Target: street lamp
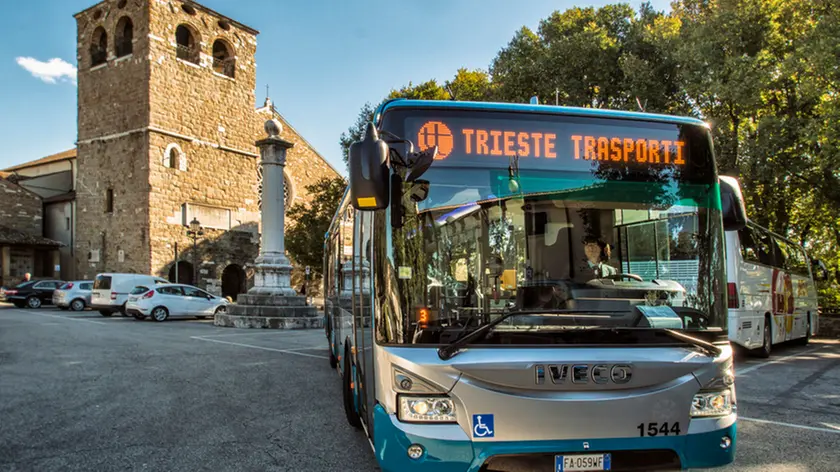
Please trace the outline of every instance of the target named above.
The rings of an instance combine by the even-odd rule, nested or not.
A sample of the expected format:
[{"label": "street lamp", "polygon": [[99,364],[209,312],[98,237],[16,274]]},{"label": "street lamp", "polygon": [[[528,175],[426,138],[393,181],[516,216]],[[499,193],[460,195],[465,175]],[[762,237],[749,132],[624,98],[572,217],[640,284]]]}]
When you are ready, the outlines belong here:
[{"label": "street lamp", "polygon": [[197,248],[196,250],[197,242],[197,238],[204,234],[202,230],[200,222],[194,217],[192,221],[189,224],[189,229],[186,233],[188,237],[192,237],[193,241],[193,266],[194,271],[193,276],[193,281],[194,285],[198,285],[198,281]]}]

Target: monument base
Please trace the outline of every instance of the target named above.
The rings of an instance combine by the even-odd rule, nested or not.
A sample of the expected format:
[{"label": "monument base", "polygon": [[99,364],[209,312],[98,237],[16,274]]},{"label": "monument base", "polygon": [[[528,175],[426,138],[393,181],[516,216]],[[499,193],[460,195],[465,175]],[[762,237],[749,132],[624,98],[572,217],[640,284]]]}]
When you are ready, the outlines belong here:
[{"label": "monument base", "polygon": [[228,313],[215,315],[214,322],[215,326],[242,328],[283,329],[315,329],[323,327],[323,318],[320,312],[313,306],[306,305],[306,298],[302,296],[289,296],[280,294],[248,293],[239,295],[236,304],[228,305]]}]

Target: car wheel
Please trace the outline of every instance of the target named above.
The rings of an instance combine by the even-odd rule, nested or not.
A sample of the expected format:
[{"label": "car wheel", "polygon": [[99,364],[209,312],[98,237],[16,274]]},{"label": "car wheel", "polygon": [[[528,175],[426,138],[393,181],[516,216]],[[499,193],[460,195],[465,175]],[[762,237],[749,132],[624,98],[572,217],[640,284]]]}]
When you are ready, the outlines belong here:
[{"label": "car wheel", "polygon": [[105,317],[109,317],[112,316],[113,313],[109,311],[105,310],[99,310],[100,315]]},{"label": "car wheel", "polygon": [[151,315],[154,320],[158,322],[162,322],[167,320],[169,315],[168,310],[164,307],[157,307],[152,311]]},{"label": "car wheel", "polygon": [[42,302],[39,298],[34,296],[31,296],[27,298],[26,303],[29,308],[36,309],[41,307],[42,306]]},{"label": "car wheel", "polygon": [[225,306],[220,306],[215,310],[214,314],[226,314],[227,312],[227,307]]},{"label": "car wheel", "polygon": [[80,299],[76,299],[71,302],[70,307],[73,311],[82,311],[85,309],[86,305],[84,301]]},{"label": "car wheel", "polygon": [[763,342],[762,347],[758,350],[757,354],[759,357],[766,358],[770,357],[772,349],[772,338],[771,321],[770,317],[766,317],[765,320],[763,335]]},{"label": "car wheel", "polygon": [[355,408],[355,403],[354,399],[352,383],[355,380],[352,378],[351,359],[347,351],[345,353],[345,358],[342,381],[343,387],[343,401],[346,418],[349,424],[356,429],[361,428],[361,420]]}]

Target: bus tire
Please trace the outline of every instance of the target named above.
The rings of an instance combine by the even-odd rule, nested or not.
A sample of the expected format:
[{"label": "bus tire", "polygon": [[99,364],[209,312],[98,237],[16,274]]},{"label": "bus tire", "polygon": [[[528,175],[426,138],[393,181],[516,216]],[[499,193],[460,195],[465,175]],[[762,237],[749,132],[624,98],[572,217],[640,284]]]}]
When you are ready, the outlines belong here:
[{"label": "bus tire", "polygon": [[811,335],[811,328],[810,313],[807,317],[806,327],[806,331],[805,336],[796,340],[796,344],[803,346],[807,346],[809,344]]},{"label": "bus tire", "polygon": [[332,369],[336,369],[338,365],[338,361],[334,353],[334,347],[332,343],[330,343],[329,362],[329,364]]},{"label": "bus tire", "polygon": [[353,390],[351,387],[352,380],[351,358],[346,350],[345,354],[342,380],[343,390],[343,397],[345,414],[348,422],[351,426],[357,429],[361,429],[361,420],[355,408],[355,404],[353,396]]},{"label": "bus tire", "polygon": [[762,358],[769,358],[771,354],[772,348],[772,335],[771,322],[771,318],[769,315],[765,317],[763,333],[763,340],[762,347],[757,350],[756,355]]}]

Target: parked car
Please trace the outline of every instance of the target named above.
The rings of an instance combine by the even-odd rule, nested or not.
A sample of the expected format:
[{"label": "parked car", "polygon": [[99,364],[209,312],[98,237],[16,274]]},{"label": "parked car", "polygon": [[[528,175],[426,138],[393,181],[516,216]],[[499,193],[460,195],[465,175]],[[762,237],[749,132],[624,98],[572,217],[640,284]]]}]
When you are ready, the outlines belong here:
[{"label": "parked car", "polygon": [[66,283],[53,292],[52,303],[61,309],[65,310],[69,309],[73,311],[81,311],[90,305],[92,288],[93,288],[93,281],[75,281]]},{"label": "parked car", "polygon": [[128,316],[126,309],[126,303],[132,288],[143,285],[149,287],[162,284],[169,284],[169,281],[156,276],[137,274],[111,273],[102,273],[95,277],[90,304],[91,308],[98,311],[103,316],[109,316],[118,311],[124,316]]},{"label": "parked car", "polygon": [[44,304],[51,304],[53,293],[58,287],[65,283],[59,280],[36,280],[22,283],[12,289],[6,289],[4,293],[6,301],[13,303],[16,307],[21,308],[27,307],[32,308],[39,308]]},{"label": "parked car", "polygon": [[230,302],[224,298],[216,296],[193,286],[180,284],[167,284],[149,287],[141,286],[135,288],[129,297],[126,307],[127,311],[137,319],[142,320],[149,316],[154,320],[161,322],[173,317],[196,317],[200,319],[219,313],[225,313]]}]

